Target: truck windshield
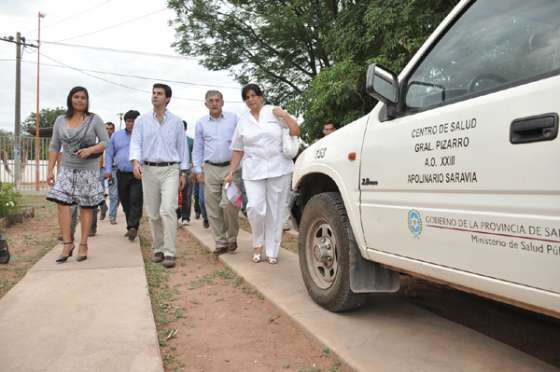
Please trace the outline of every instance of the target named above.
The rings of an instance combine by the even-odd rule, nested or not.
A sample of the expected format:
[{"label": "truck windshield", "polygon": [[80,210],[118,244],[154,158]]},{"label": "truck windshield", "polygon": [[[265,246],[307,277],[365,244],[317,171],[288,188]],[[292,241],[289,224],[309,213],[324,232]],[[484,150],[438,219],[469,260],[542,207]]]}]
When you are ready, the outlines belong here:
[{"label": "truck windshield", "polygon": [[556,0],[478,0],[471,5],[429,52],[407,80],[407,88],[405,102],[409,110],[420,110],[458,100],[487,91],[498,89],[502,86],[548,74],[558,73],[560,69],[560,1]]}]

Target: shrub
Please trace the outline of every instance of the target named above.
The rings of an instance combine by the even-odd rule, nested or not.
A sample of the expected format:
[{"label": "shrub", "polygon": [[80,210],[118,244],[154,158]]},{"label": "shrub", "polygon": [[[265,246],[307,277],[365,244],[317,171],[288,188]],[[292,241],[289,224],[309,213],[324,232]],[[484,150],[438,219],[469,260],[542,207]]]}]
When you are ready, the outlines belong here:
[{"label": "shrub", "polygon": [[21,195],[18,192],[14,191],[14,184],[1,183],[0,186],[0,218],[7,216],[11,214],[18,209]]}]

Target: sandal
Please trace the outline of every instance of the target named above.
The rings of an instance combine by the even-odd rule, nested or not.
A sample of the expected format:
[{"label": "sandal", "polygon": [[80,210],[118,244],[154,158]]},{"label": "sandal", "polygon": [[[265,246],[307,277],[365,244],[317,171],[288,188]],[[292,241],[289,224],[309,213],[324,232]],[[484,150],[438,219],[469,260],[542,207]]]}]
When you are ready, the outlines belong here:
[{"label": "sandal", "polygon": [[80,247],[85,247],[85,250],[86,254],[84,255],[83,256],[78,254],[76,261],[81,262],[79,261],[83,261],[87,259],[87,252],[88,248],[87,244],[79,244]]},{"label": "sandal", "polygon": [[252,260],[254,263],[258,263],[262,261],[262,247],[255,247],[254,250]]},{"label": "sandal", "polygon": [[278,258],[274,257],[268,257],[267,260],[269,264],[277,264],[278,262]]},{"label": "sandal", "polygon": [[62,263],[66,262],[68,258],[72,256],[74,248],[73,242],[71,241],[69,242],[63,242],[63,246],[71,244],[72,246],[67,256],[61,255],[56,259],[57,264],[58,263]]}]

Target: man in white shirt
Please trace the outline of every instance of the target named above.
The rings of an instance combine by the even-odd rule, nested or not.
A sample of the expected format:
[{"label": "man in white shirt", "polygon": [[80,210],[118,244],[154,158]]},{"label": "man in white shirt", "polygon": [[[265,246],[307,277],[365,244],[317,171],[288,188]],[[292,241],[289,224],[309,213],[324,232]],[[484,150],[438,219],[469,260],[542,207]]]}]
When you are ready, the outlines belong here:
[{"label": "man in white shirt", "polygon": [[[224,177],[228,174],[232,153],[230,147],[233,134],[237,125],[238,119],[237,114],[221,111],[224,103],[222,93],[214,89],[206,92],[205,105],[210,110],[208,114],[200,118],[196,123],[193,151],[193,170],[197,177],[198,182],[204,185],[205,202],[211,229],[215,244],[214,254],[220,254],[227,251],[232,252],[237,249],[237,237],[239,229],[238,216],[238,208],[229,203],[223,208],[219,206],[224,188]],[[238,187],[240,183],[240,174],[236,171],[233,181]]]},{"label": "man in white shirt", "polygon": [[133,165],[133,173],[136,178],[142,180],[144,203],[153,238],[153,253],[152,261],[157,263],[162,262],[163,267],[170,268],[175,266],[176,256],[176,208],[178,191],[184,187],[186,183],[187,173],[190,167],[190,157],[186,145],[182,120],[166,109],[172,95],[171,89],[168,85],[156,83],[153,87],[152,94],[153,111],[144,114],[136,119],[131,137],[129,158]]}]

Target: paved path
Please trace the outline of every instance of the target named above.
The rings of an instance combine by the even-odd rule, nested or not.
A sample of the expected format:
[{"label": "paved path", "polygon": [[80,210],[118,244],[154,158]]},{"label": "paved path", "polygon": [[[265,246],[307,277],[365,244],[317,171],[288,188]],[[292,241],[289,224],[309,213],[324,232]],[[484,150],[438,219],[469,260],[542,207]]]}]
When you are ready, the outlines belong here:
[{"label": "paved path", "polygon": [[[517,350],[455,323],[446,320],[410,304],[395,296],[381,295],[373,299],[367,307],[355,312],[343,314],[334,314],[320,308],[308,296],[300,275],[297,255],[282,248],[279,264],[274,266],[264,263],[255,264],[251,262],[251,243],[249,234],[242,230],[238,240],[239,246],[238,253],[221,255],[220,259],[298,323],[312,336],[335,352],[347,363],[358,371],[376,371],[391,372],[416,371],[437,372],[511,371],[522,372],[535,371],[542,372],[558,370],[550,365]],[[204,230],[198,220],[187,228],[204,244],[211,249],[214,245],[209,230]]]},{"label": "paved path", "polygon": [[99,234],[89,240],[89,252],[87,261],[77,262],[73,256],[64,264],[56,264],[55,260],[62,250],[60,244],[38,262],[17,285],[10,290],[0,301],[0,371],[18,372],[115,371],[162,372],[163,368],[147,286],[147,282],[138,239],[131,244],[124,236],[124,215],[120,214],[118,225],[110,225],[107,220],[100,221]]}]

